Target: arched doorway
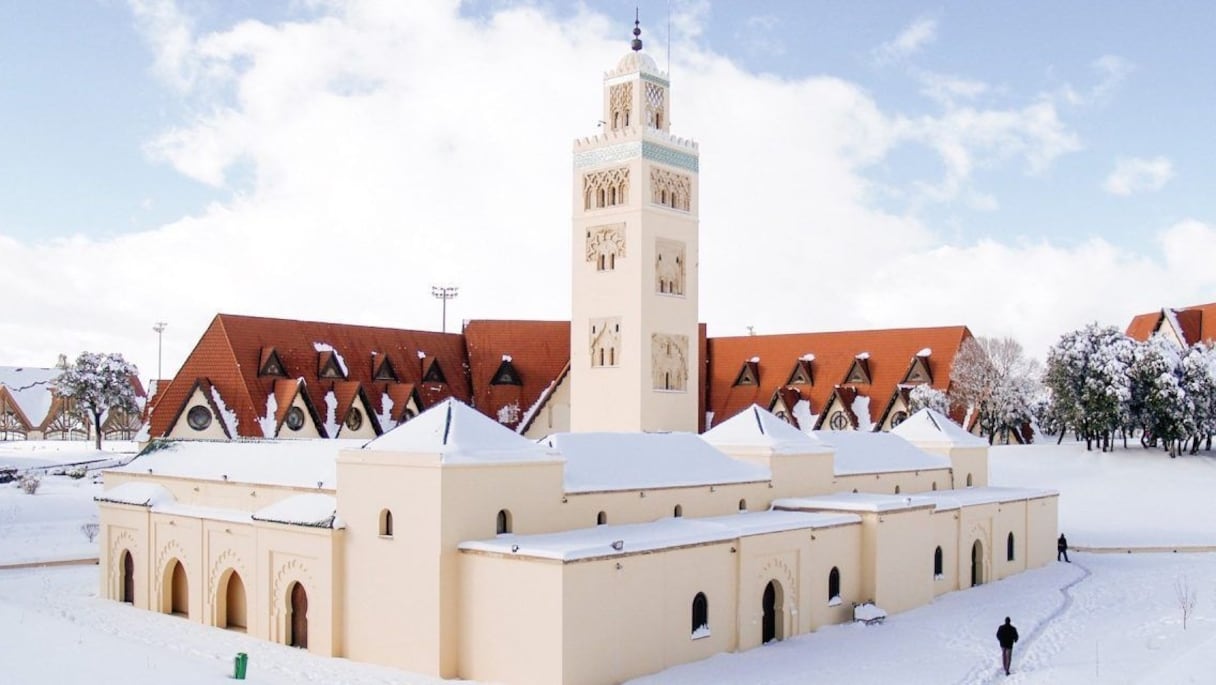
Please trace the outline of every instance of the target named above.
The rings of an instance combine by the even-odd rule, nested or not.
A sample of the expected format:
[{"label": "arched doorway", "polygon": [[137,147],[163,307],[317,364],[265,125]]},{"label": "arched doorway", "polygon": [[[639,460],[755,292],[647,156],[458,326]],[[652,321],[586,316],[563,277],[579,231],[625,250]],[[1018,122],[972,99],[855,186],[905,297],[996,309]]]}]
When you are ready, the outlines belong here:
[{"label": "arched doorway", "polygon": [[290,606],[288,644],[292,646],[307,649],[308,644],[307,617],[308,601],[306,592],[302,584],[297,582],[292,584],[289,594]]},{"label": "arched doorway", "polygon": [[170,577],[170,598],[169,613],[189,618],[189,604],[188,581],[184,568],[179,560],[174,560]]},{"label": "arched doorway", "polygon": [[224,593],[223,617],[219,623],[221,627],[243,631],[247,629],[247,607],[246,594],[243,581],[235,569],[228,576]]},{"label": "arched doorway", "polygon": [[122,578],[121,601],[127,603],[133,604],[135,591],[134,588],[134,567],[133,558],[129,550],[124,550],[122,560]]},{"label": "arched doorway", "polygon": [[776,580],[771,580],[765,587],[762,600],[762,643],[783,639],[783,624],[781,610],[783,603],[783,594],[781,586]]},{"label": "arched doorway", "polygon": [[971,555],[971,586],[981,585],[984,581],[983,546],[980,540],[976,540],[973,544]]}]

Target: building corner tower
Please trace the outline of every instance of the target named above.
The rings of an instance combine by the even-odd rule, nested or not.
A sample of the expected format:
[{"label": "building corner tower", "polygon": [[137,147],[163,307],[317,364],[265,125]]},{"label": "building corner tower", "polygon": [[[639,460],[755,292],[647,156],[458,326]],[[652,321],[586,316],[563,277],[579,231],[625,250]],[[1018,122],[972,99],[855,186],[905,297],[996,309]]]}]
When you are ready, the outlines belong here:
[{"label": "building corner tower", "polygon": [[571,361],[571,431],[698,431],[699,424],[698,257],[699,153],[697,143],[670,135],[670,85],[668,77],[642,49],[637,21],[631,49],[604,78],[601,134],[575,141],[573,153],[573,194]]}]

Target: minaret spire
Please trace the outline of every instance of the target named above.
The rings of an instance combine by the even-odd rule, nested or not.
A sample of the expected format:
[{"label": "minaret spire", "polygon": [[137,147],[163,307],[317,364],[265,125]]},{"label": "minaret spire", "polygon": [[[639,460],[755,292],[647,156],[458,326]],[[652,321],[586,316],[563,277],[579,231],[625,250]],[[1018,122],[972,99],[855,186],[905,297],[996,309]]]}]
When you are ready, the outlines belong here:
[{"label": "minaret spire", "polygon": [[640,24],[640,17],[638,8],[635,7],[635,26],[632,32],[634,36],[633,40],[631,42],[631,49],[636,52],[642,50],[643,44],[640,38],[641,33]]}]

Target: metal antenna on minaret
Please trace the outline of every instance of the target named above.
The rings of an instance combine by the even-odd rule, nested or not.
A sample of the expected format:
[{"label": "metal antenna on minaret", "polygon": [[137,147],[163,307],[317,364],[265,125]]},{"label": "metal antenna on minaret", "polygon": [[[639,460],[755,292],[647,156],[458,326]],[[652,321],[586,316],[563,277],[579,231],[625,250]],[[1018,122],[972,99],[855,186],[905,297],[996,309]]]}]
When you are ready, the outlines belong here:
[{"label": "metal antenna on minaret", "polygon": [[669,76],[671,72],[670,67],[671,43],[671,2],[668,0],[667,5],[667,34],[666,39],[667,43],[666,48],[666,65],[665,69]]},{"label": "metal antenna on minaret", "polygon": [[635,5],[635,27],[632,32],[634,36],[633,40],[631,42],[631,49],[636,52],[642,50],[643,44],[640,38],[641,33],[640,24],[640,16],[638,8]]}]

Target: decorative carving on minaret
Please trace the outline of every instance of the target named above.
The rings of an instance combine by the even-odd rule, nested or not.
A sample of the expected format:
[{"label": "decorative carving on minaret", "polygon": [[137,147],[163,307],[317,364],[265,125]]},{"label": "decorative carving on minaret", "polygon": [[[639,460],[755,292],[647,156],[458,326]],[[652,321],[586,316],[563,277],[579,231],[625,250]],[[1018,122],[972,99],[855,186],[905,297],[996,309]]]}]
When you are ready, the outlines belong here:
[{"label": "decorative carving on minaret", "polygon": [[665,88],[658,84],[648,81],[644,83],[645,89],[644,103],[647,125],[657,129],[663,129],[667,120],[666,107]]},{"label": "decorative carving on minaret", "polygon": [[626,253],[626,247],[624,231],[625,227],[624,222],[615,224],[595,226],[588,229],[586,233],[586,261],[595,264],[597,271],[610,271],[615,269],[616,261],[624,257]]},{"label": "decorative carving on minaret", "polygon": [[686,391],[688,380],[688,336],[675,334],[653,333],[651,337],[652,343],[651,357],[652,383],[654,390]]},{"label": "decorative carving on minaret", "polygon": [[607,317],[590,319],[590,350],[592,367],[613,367],[619,364],[621,334],[620,329],[621,321],[620,317]]},{"label": "decorative carving on minaret", "polygon": [[673,172],[657,167],[651,166],[650,173],[651,203],[683,211],[691,211],[691,190],[692,186],[690,176]]},{"label": "decorative carving on minaret", "polygon": [[680,241],[660,238],[656,240],[655,256],[655,291],[660,294],[677,295],[684,295],[686,279],[685,244]]},{"label": "decorative carving on minaret", "polygon": [[610,112],[611,130],[617,130],[630,127],[631,122],[631,110],[633,99],[633,82],[627,82],[610,86],[610,102],[609,106]]},{"label": "decorative carving on minaret", "polygon": [[629,180],[629,167],[618,167],[583,174],[583,183],[585,210],[596,209],[626,204],[628,200]]}]

